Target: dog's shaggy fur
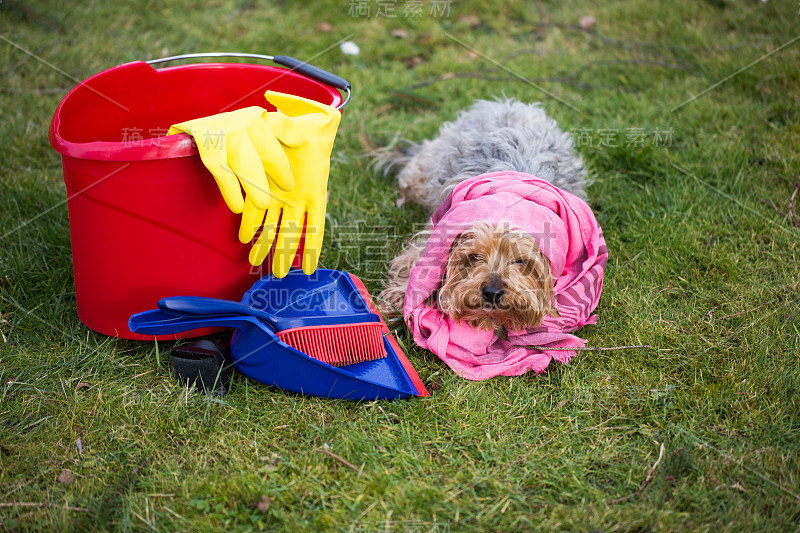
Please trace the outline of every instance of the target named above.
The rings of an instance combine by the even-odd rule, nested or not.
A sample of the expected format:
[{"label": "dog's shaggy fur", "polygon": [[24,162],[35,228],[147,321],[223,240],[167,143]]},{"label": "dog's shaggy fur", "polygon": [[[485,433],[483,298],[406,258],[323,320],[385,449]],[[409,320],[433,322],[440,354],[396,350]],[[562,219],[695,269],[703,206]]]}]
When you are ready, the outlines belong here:
[{"label": "dog's shaggy fur", "polygon": [[[497,171],[516,171],[534,175],[585,200],[586,174],[582,160],[574,150],[571,136],[558,128],[554,120],[548,117],[539,104],[528,104],[509,99],[497,101],[478,101],[469,109],[460,113],[455,121],[443,124],[437,138],[412,145],[405,151],[387,149],[377,152],[376,161],[387,173],[397,169],[402,201],[412,200],[434,211],[458,183],[471,177]],[[445,279],[428,301],[447,315],[481,329],[521,329],[538,326],[548,314],[558,315],[553,303],[553,278],[548,260],[539,250],[534,237],[510,227],[514,221],[497,225],[477,221],[473,227],[458,238],[451,248]],[[429,228],[417,234],[390,266],[388,279],[379,299],[382,311],[391,316],[401,313],[411,270],[423,252],[430,233]]]},{"label": "dog's shaggy fur", "polygon": [[434,211],[456,185],[468,178],[482,174],[499,171],[516,171],[534,175],[576,195],[585,200],[586,174],[582,160],[574,151],[572,137],[558,128],[555,121],[546,115],[540,104],[527,104],[511,99],[500,101],[477,100],[468,110],[460,112],[455,121],[442,124],[438,137],[415,144],[404,150],[385,150],[378,154],[377,163],[386,174],[399,169],[398,177],[402,198],[414,201]]}]

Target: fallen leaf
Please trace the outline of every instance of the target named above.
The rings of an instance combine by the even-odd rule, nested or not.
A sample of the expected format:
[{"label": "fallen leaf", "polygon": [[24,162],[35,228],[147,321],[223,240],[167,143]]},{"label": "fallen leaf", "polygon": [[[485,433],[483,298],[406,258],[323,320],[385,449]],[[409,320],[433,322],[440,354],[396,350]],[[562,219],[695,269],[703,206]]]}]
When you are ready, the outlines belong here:
[{"label": "fallen leaf", "polygon": [[582,16],[579,20],[579,24],[582,29],[587,30],[591,30],[596,24],[596,19],[591,16]]},{"label": "fallen leaf", "polygon": [[271,507],[272,503],[271,499],[265,495],[262,495],[260,499],[255,506],[258,511],[262,513],[266,513],[269,508]]},{"label": "fallen leaf", "polygon": [[474,29],[480,26],[481,20],[475,15],[463,15],[459,17],[459,21],[467,24],[470,28]]},{"label": "fallen leaf", "polygon": [[89,383],[85,382],[79,382],[76,386],[76,390],[85,389],[87,389],[91,387]]},{"label": "fallen leaf", "polygon": [[75,480],[74,475],[69,469],[64,468],[58,476],[56,481],[61,484],[66,484],[68,485],[74,483]]}]

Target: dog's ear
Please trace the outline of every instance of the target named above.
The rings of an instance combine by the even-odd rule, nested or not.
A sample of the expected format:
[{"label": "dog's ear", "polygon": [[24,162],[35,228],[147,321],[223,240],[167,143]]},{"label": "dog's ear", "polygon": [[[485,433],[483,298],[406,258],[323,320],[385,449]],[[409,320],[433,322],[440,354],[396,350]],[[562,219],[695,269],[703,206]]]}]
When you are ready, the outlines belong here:
[{"label": "dog's ear", "polygon": [[460,261],[460,254],[455,253],[457,249],[469,241],[475,239],[475,232],[471,229],[467,229],[457,236],[452,242],[448,251],[448,264],[453,260]]},{"label": "dog's ear", "polygon": [[443,278],[440,282],[439,287],[443,286],[448,280],[453,280],[460,279],[467,275],[469,265],[464,263],[469,261],[466,251],[468,249],[462,247],[465,243],[476,238],[472,229],[467,229],[456,237],[452,242],[448,251],[447,263],[444,272]]},{"label": "dog's ear", "polygon": [[436,307],[437,305],[439,294],[439,288],[437,288],[427,299],[426,297],[425,304],[429,307]]},{"label": "dog's ear", "polygon": [[544,254],[539,251],[537,246],[536,260],[532,262],[535,267],[535,274],[541,280],[542,288],[544,292],[544,296],[547,301],[547,305],[544,311],[545,314],[553,317],[561,317],[556,306],[556,299],[554,291],[555,280],[553,276],[550,261]]},{"label": "dog's ear", "polygon": [[460,246],[466,242],[475,239],[475,232],[471,229],[467,229],[458,235],[453,241],[450,248],[450,253],[452,253],[454,249]]}]

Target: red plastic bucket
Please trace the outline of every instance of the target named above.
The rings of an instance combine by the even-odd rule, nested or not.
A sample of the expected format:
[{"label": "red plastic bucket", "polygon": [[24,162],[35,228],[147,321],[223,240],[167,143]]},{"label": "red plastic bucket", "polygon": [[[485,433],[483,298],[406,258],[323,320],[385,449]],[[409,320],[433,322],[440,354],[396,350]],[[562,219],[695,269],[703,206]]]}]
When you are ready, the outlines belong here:
[{"label": "red plastic bucket", "polygon": [[[249,246],[238,242],[239,216],[229,212],[210,173],[205,168],[189,135],[164,136],[172,124],[249,106],[271,107],[262,96],[266,90],[290,93],[336,107],[343,101],[337,89],[285,69],[262,65],[205,63],[155,69],[145,62],[137,61],[105,70],[78,84],[59,104],[48,132],[51,144],[62,156],[64,180],[66,184],[78,318],[88,327],[106,335],[143,341],[154,337],[132,333],[126,325],[131,314],[155,308],[159,298],[176,295],[200,295],[237,300],[267,271],[269,263],[264,261],[263,272],[248,263]],[[196,329],[194,336],[208,332]]]}]

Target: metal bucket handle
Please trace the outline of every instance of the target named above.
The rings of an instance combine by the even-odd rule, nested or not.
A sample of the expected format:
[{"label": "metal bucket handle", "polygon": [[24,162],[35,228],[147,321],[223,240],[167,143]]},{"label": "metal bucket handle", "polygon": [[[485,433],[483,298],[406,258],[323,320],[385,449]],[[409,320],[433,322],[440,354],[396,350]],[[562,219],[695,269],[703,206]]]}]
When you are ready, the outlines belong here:
[{"label": "metal bucket handle", "polygon": [[336,108],[340,110],[349,102],[351,95],[351,85],[347,80],[310,64],[289,56],[273,56],[261,54],[226,52],[213,52],[209,53],[194,53],[177,55],[145,61],[148,65],[152,65],[176,60],[202,58],[228,57],[249,58],[255,58],[274,62],[315,80],[346,92],[346,99]]}]

